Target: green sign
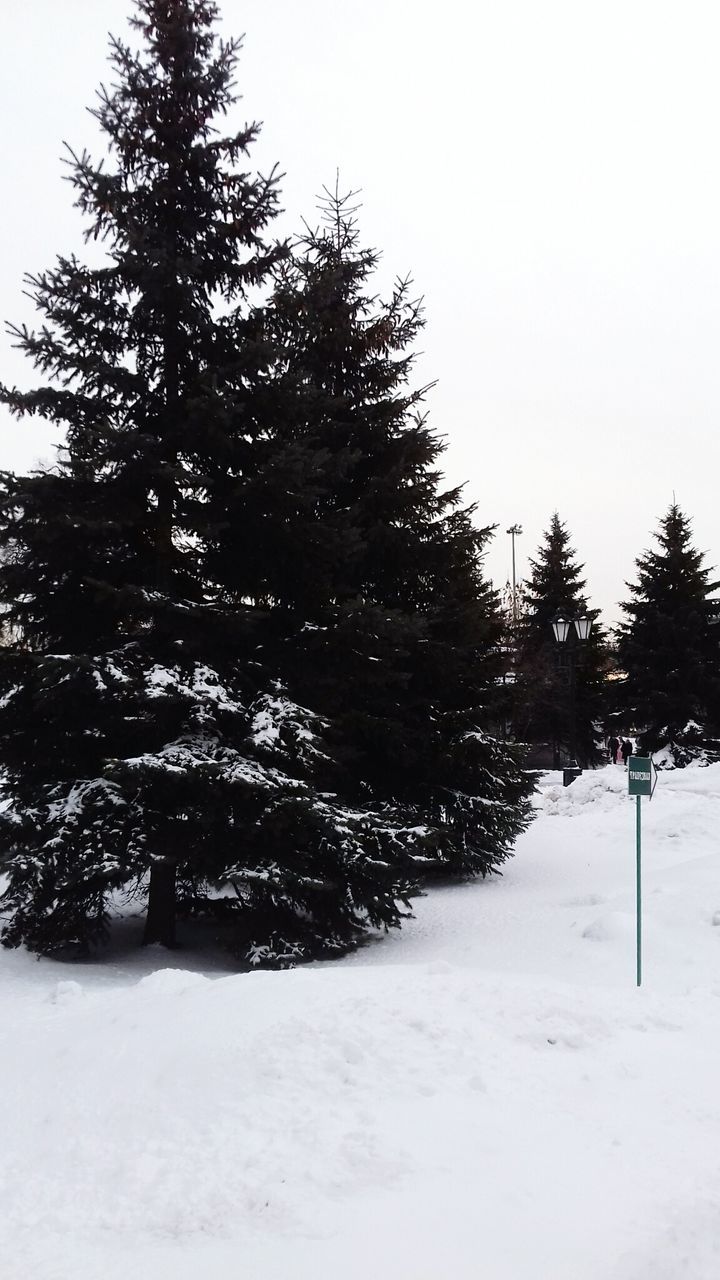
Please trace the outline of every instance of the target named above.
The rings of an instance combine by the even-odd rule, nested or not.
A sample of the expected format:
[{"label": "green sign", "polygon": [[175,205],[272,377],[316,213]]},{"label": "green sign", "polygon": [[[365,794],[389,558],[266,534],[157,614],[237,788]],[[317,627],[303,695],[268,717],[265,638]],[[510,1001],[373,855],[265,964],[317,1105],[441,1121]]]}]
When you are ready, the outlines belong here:
[{"label": "green sign", "polygon": [[633,796],[651,796],[653,791],[652,776],[652,758],[631,755],[629,759],[628,776],[628,795]]},{"label": "green sign", "polygon": [[631,755],[628,764],[628,795],[636,797],[636,980],[638,988],[642,981],[642,915],[641,892],[641,825],[642,821],[641,810],[641,797],[646,796],[651,798],[654,790],[653,772],[657,781],[657,774],[651,758]]}]

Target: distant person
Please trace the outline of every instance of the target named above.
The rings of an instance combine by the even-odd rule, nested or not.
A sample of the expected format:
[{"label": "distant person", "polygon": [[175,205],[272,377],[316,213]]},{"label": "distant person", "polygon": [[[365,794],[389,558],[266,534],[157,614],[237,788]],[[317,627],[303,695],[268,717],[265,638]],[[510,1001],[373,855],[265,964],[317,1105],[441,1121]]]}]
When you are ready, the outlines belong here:
[{"label": "distant person", "polygon": [[620,746],[620,742],[615,736],[611,736],[608,741],[607,745],[609,753],[610,763],[612,764],[616,763],[618,750]]},{"label": "distant person", "polygon": [[621,752],[623,764],[626,768],[629,757],[633,754],[633,746],[631,741],[627,739],[624,739],[621,745]]}]

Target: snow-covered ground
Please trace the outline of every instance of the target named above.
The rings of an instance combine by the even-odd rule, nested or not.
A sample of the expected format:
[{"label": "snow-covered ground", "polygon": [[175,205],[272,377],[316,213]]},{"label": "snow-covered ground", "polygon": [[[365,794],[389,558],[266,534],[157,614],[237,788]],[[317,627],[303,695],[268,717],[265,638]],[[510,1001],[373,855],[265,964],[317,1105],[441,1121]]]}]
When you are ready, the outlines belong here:
[{"label": "snow-covered ground", "polygon": [[340,962],[281,973],[228,975],[191,955],[153,953],[116,953],[110,963],[68,967],[10,952],[0,955],[0,1275],[7,1280],[443,1280],[719,1280],[720,1264],[720,765],[662,774],[652,805],[645,802],[645,986],[634,986],[634,811],[620,767],[588,773],[565,791],[550,779],[538,798],[539,814],[501,880],[432,891],[404,930]]}]

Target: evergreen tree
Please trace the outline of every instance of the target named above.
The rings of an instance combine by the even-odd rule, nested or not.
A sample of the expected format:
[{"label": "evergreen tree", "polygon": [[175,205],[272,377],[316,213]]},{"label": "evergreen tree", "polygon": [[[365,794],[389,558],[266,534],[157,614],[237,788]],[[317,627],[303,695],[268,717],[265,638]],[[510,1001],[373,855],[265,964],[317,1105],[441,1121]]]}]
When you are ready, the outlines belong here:
[{"label": "evergreen tree", "polygon": [[[597,741],[604,712],[605,641],[602,629],[598,624],[599,611],[588,607],[581,565],[577,564],[567,529],[555,512],[535,560],[530,561],[531,575],[525,586],[523,611],[518,630],[518,668],[515,696],[514,728],[517,739],[534,744],[552,744],[556,767],[562,755],[571,755],[573,747],[580,765],[594,765],[600,757]],[[552,623],[560,614],[567,617],[588,616],[593,624],[588,640],[579,641],[574,628],[570,629],[566,643],[561,647],[554,639]]]},{"label": "evergreen tree", "polygon": [[[462,509],[459,490],[442,491],[436,466],[443,447],[420,409],[425,389],[411,390],[412,347],[423,318],[408,281],[399,281],[386,303],[374,296],[371,283],[379,255],[361,247],[351,197],[327,192],[321,229],[307,232],[277,273],[277,287],[265,320],[268,343],[283,353],[266,392],[265,465],[253,480],[239,482],[226,501],[238,511],[218,537],[214,573],[228,580],[228,566],[244,564],[236,588],[244,591],[247,554],[257,575],[254,596],[276,603],[276,662],[294,699],[317,708],[328,722],[333,765],[327,781],[350,805],[398,808],[424,839],[415,875],[427,870],[488,873],[501,865],[527,818],[528,778],[487,732],[497,719],[500,622],[497,601],[482,574],[481,556],[491,531],[474,529],[471,509]],[[263,511],[269,512],[273,554],[252,535]]]},{"label": "evergreen tree", "polygon": [[637,558],[638,581],[628,585],[631,599],[621,606],[627,617],[618,634],[618,657],[626,676],[622,688],[625,723],[640,730],[640,749],[649,753],[667,745],[676,764],[682,765],[693,755],[707,749],[720,732],[720,600],[713,598],[720,584],[710,579],[710,570],[704,566],[704,555],[692,546],[690,521],[674,501],[661,521],[656,536],[658,546]]},{"label": "evergreen tree", "polygon": [[[15,335],[46,381],[31,393],[3,387],[2,398],[17,415],[37,414],[65,429],[65,443],[53,468],[25,477],[3,474],[0,507],[0,599],[10,640],[0,654],[0,759],[10,803],[2,815],[7,923],[2,940],[47,951],[73,943],[85,947],[104,934],[113,893],[148,895],[146,940],[173,944],[176,906],[231,916],[238,952],[252,962],[282,963],[347,946],[364,928],[399,924],[418,874],[427,864],[483,873],[500,865],[527,818],[527,779],[484,734],[482,719],[490,692],[495,605],[478,565],[484,539],[454,494],[440,495],[433,464],[441,448],[415,410],[421,394],[403,391],[419,316],[404,284],[376,317],[361,287],[375,260],[351,252],[338,221],[332,256],[322,235],[282,274],[272,309],[252,307],[252,293],[278,270],[286,251],[263,240],[277,205],[275,179],[254,179],[237,167],[256,136],[256,125],[224,138],[213,125],[230,107],[237,45],[217,43],[215,5],[204,0],[136,0],[135,28],[145,41],[141,54],[113,41],[114,87],[101,91],[97,115],[113,153],[109,169],[72,155],[70,175],[91,236],[105,243],[108,261],[98,269],[67,258],[30,283],[44,325]],[[292,318],[296,302],[307,304],[307,322]]]},{"label": "evergreen tree", "polygon": [[[107,893],[132,877],[151,877],[147,940],[172,941],[176,873],[207,842],[202,837],[215,768],[197,744],[210,732],[224,700],[220,681],[204,664],[217,655],[218,611],[204,591],[197,559],[207,520],[203,481],[194,462],[227,427],[227,409],[217,385],[238,346],[257,364],[235,313],[216,319],[215,304],[237,302],[270,271],[279,249],[263,245],[262,232],[276,211],[276,185],[235,171],[258,132],[254,124],[227,138],[217,135],[214,122],[230,108],[238,44],[218,45],[212,30],[216,7],[201,0],[139,0],[133,25],[146,42],[142,55],[113,39],[110,52],[117,83],[101,90],[95,114],[110,144],[112,168],[70,152],[70,178],[87,225],[86,236],[106,243],[107,264],[95,269],[62,257],[53,269],[28,281],[44,323],[40,331],[15,330],[18,343],[50,382],[30,393],[2,392],[13,413],[40,415],[64,428],[66,443],[52,471],[3,479],[3,562],[0,597],[20,642],[3,656],[6,688],[1,753],[13,796],[9,904],[14,914],[5,939],[44,946],[73,939],[86,943],[104,927]],[[184,743],[171,767],[166,756],[170,744]]]},{"label": "evergreen tree", "polygon": [[213,123],[230,108],[237,43],[220,44],[214,35],[215,5],[204,0],[138,0],[134,25],[145,43],[141,54],[113,40],[114,87],[101,90],[96,115],[111,145],[112,168],[72,155],[70,176],[91,237],[105,242],[108,262],[98,269],[69,258],[30,282],[44,324],[38,332],[16,331],[17,340],[48,381],[28,394],[5,388],[1,396],[16,415],[37,414],[65,428],[66,442],[53,469],[30,476],[2,478],[0,599],[14,639],[0,654],[0,758],[10,803],[2,817],[8,882],[4,941],[46,951],[72,942],[85,947],[105,932],[110,897],[120,889],[149,894],[145,941],[174,942],[176,902],[194,909],[214,902],[215,885],[231,873],[245,956],[283,962],[307,949],[344,944],[368,924],[397,924],[407,883],[391,854],[396,845],[404,858],[417,835],[397,836],[404,817],[384,811],[375,818],[346,811],[317,785],[326,770],[325,724],[314,711],[290,701],[262,654],[272,612],[253,595],[251,574],[235,595],[208,574],[209,548],[226,514],[219,504],[217,476],[258,467],[254,448],[263,431],[259,408],[268,352],[247,298],[285,252],[262,238],[277,205],[275,181],[251,177],[237,167],[258,133],[255,124],[224,138]]}]

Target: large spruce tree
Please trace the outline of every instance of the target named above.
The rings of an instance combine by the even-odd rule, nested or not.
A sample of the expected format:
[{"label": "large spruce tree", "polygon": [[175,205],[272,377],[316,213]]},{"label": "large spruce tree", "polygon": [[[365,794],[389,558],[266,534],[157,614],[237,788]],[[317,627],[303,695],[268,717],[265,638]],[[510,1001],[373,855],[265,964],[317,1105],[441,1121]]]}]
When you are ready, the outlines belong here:
[{"label": "large spruce tree", "polygon": [[[556,765],[574,749],[580,765],[593,765],[601,757],[598,746],[605,707],[605,672],[607,664],[603,631],[598,624],[599,611],[588,607],[585,582],[567,528],[555,512],[534,560],[530,560],[531,576],[524,586],[524,607],[518,627],[518,663],[515,690],[514,732],[519,740],[535,745],[546,744],[552,747]],[[574,628],[570,629],[565,647],[557,644],[551,624],[560,614],[570,618],[585,615],[593,621],[588,640],[579,641]]]},{"label": "large spruce tree", "polygon": [[[242,167],[257,126],[223,137],[214,124],[230,107],[237,46],[216,41],[214,4],[200,0],[137,0],[135,25],[144,45],[139,55],[117,40],[111,46],[116,83],[102,92],[96,114],[111,146],[108,167],[72,156],[71,176],[89,233],[108,250],[102,267],[66,258],[30,284],[44,324],[15,336],[46,380],[34,391],[1,390],[16,415],[38,414],[64,428],[65,443],[53,468],[26,477],[2,476],[0,598],[11,640],[0,655],[0,758],[9,804],[3,813],[6,943],[45,951],[102,937],[114,893],[148,897],[146,941],[173,944],[177,907],[231,917],[235,949],[250,962],[282,963],[346,946],[369,926],[396,925],[425,866],[486,872],[500,865],[527,818],[527,779],[485,734],[484,718],[491,692],[495,605],[478,563],[484,540],[454,494],[442,495],[433,465],[441,447],[415,409],[421,396],[404,387],[419,316],[405,285],[376,313],[362,289],[375,260],[343,242],[343,229],[311,239],[284,269],[285,248],[264,240],[276,207],[275,181],[251,177]],[[269,307],[256,290],[275,288]]]},{"label": "large spruce tree", "polygon": [[[333,761],[332,784],[350,805],[398,806],[424,840],[416,870],[485,874],[500,867],[527,818],[528,781],[514,758],[487,732],[496,719],[499,619],[496,597],[482,575],[482,556],[490,531],[473,527],[473,510],[462,508],[459,490],[443,491],[437,467],[443,447],[421,411],[425,389],[411,389],[412,347],[424,320],[408,281],[399,281],[386,302],[372,288],[379,255],[361,245],[351,196],[340,197],[336,190],[323,201],[321,227],[302,236],[292,256],[280,265],[273,304],[265,316],[269,344],[283,353],[272,384],[266,387],[266,466],[249,486],[242,479],[235,489],[237,514],[217,540],[218,575],[226,578],[247,545],[257,578],[255,593],[277,604],[277,661],[296,700],[315,706],[329,722]],[[270,559],[252,534],[270,508],[277,514],[267,523],[275,554]]]},{"label": "large spruce tree", "polygon": [[19,331],[16,339],[49,381],[29,394],[6,388],[2,399],[19,415],[38,414],[65,428],[66,442],[52,470],[2,480],[0,597],[13,640],[0,657],[0,756],[9,804],[3,815],[7,892],[5,941],[46,951],[71,942],[85,946],[104,933],[112,891],[131,888],[149,896],[145,941],[174,942],[176,900],[196,908],[230,866],[245,955],[281,960],[303,952],[297,936],[309,936],[311,945],[339,945],[368,923],[397,923],[405,883],[387,849],[396,844],[403,858],[411,836],[397,842],[390,814],[376,819],[343,811],[316,783],[325,763],[324,722],[310,710],[290,703],[262,655],[270,610],[245,587],[235,593],[208,576],[207,549],[226,514],[217,506],[218,474],[256,467],[254,446],[263,430],[257,402],[269,356],[246,298],[283,254],[262,237],[276,210],[275,182],[247,176],[241,163],[258,130],[253,124],[225,138],[214,125],[231,106],[237,44],[220,44],[214,35],[215,5],[204,0],[139,0],[134,25],[145,46],[140,54],[113,40],[114,86],[100,93],[97,117],[110,145],[112,163],[95,165],[85,153],[71,159],[71,176],[90,236],[106,243],[107,262],[95,269],[69,258],[29,283],[44,321],[39,332]]},{"label": "large spruce tree", "polygon": [[618,658],[626,677],[622,685],[623,715],[627,725],[640,731],[640,749],[650,752],[668,746],[673,761],[682,766],[691,756],[710,750],[717,753],[720,724],[720,602],[717,595],[720,583],[712,580],[703,554],[692,545],[691,522],[674,501],[660,522],[656,538],[658,545],[637,558],[638,580],[628,584],[631,599],[622,605],[627,619],[618,633]]},{"label": "large spruce tree", "polygon": [[[221,378],[239,349],[255,364],[259,358],[230,307],[269,272],[279,250],[265,247],[261,235],[276,211],[275,184],[236,171],[258,130],[254,124],[224,138],[214,124],[230,107],[237,44],[217,45],[213,31],[216,7],[201,0],[139,0],[132,25],[145,41],[140,55],[117,39],[110,44],[115,84],[101,89],[95,114],[110,146],[110,165],[70,153],[70,176],[89,237],[105,243],[108,261],[97,269],[68,258],[28,283],[44,322],[39,332],[16,331],[18,342],[50,383],[26,394],[4,389],[3,398],[16,414],[38,414],[64,428],[66,441],[52,470],[27,477],[4,476],[0,596],[17,642],[2,655],[5,691],[0,752],[13,802],[4,819],[10,843],[7,940],[44,948],[74,940],[85,944],[104,929],[108,892],[132,879],[149,880],[148,940],[173,941],[176,876],[188,881],[206,859],[216,771],[211,745],[217,720],[239,709],[207,662],[218,657],[218,603],[205,593],[197,559],[208,517],[203,476],[194,461],[229,431],[242,430],[238,405],[230,428]],[[214,310],[223,299],[228,308],[220,320]]]}]

